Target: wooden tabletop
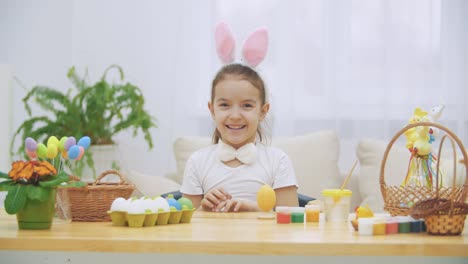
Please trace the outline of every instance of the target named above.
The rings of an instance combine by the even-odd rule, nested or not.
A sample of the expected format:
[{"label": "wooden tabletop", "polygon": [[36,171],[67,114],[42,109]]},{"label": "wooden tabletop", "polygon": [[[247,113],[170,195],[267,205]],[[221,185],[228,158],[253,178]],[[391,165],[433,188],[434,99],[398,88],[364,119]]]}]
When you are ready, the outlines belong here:
[{"label": "wooden tabletop", "polygon": [[302,255],[333,256],[397,256],[468,256],[468,234],[465,230],[461,236],[432,236],[425,233],[411,234],[397,234],[381,236],[361,236],[353,230],[350,223],[278,224],[272,219],[268,220],[258,219],[259,213],[217,213],[195,212],[191,223],[137,228],[111,226],[111,222],[67,222],[56,218],[50,230],[18,230],[15,216],[8,215],[2,210],[0,214],[0,250],[80,251],[85,252],[124,252],[226,254],[251,255]]}]

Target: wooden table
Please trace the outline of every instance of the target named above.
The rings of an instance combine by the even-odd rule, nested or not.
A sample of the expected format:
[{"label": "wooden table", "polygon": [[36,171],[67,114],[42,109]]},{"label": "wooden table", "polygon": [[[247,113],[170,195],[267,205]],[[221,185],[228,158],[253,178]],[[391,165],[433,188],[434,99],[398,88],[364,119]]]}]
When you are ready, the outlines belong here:
[{"label": "wooden table", "polygon": [[15,216],[7,215],[3,210],[0,214],[0,250],[105,252],[154,253],[163,253],[253,255],[281,255],[349,256],[445,256],[468,257],[468,235],[466,231],[460,236],[430,236],[425,233],[411,234],[398,234],[382,236],[359,236],[348,223],[292,224],[276,224],[275,220],[265,220],[257,219],[258,213],[218,213],[196,212],[190,224],[182,224],[136,228],[112,226],[110,222],[67,222],[56,219],[50,230],[18,230]]}]

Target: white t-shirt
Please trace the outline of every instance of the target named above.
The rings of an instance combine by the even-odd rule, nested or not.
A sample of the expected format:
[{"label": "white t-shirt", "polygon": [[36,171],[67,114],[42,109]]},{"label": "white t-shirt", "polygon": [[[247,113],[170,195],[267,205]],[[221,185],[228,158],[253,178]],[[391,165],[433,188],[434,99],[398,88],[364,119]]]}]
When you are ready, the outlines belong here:
[{"label": "white t-shirt", "polygon": [[231,195],[235,199],[244,199],[256,201],[256,194],[260,187],[266,184],[270,185],[274,189],[290,186],[297,186],[297,180],[290,159],[282,150],[257,143],[257,158],[255,162],[251,164],[244,164],[238,167],[234,168],[225,165],[217,156],[217,144],[206,147],[195,152],[191,155],[186,164],[183,181],[180,191],[185,194],[192,195],[197,195],[204,194],[213,188],[221,187]]}]

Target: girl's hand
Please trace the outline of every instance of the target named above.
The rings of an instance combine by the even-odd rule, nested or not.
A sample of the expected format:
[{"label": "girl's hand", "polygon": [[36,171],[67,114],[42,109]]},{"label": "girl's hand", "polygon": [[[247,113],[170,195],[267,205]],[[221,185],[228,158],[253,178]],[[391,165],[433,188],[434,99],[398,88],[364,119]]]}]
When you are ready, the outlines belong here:
[{"label": "girl's hand", "polygon": [[214,188],[205,194],[203,199],[201,201],[201,205],[204,211],[215,211],[219,204],[227,200],[231,199],[231,195],[228,193],[222,188]]},{"label": "girl's hand", "polygon": [[247,200],[242,200],[230,199],[219,203],[215,209],[216,212],[239,212],[258,211],[258,207],[256,202],[254,202]]}]

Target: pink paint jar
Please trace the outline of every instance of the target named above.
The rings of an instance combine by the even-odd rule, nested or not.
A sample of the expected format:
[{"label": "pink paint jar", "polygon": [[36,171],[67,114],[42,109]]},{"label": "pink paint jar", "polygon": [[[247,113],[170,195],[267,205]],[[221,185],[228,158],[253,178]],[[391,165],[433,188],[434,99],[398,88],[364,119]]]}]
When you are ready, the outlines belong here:
[{"label": "pink paint jar", "polygon": [[398,232],[398,224],[399,224],[397,219],[393,218],[388,218],[386,222],[386,234],[397,234]]}]

